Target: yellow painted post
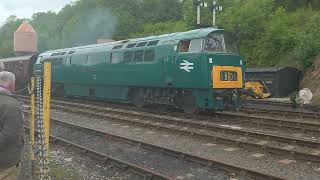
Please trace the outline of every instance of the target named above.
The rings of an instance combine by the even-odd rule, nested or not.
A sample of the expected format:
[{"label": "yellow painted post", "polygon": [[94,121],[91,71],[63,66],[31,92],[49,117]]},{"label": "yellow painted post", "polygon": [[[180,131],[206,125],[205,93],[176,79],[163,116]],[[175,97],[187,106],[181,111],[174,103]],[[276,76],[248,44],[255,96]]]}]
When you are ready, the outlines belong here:
[{"label": "yellow painted post", "polygon": [[51,90],[51,64],[50,62],[46,62],[45,64],[44,62],[44,71],[43,90],[43,115],[44,129],[45,143],[47,155],[46,157],[49,157],[49,146],[50,128],[50,108]]},{"label": "yellow painted post", "polygon": [[31,140],[31,160],[35,160],[34,152],[35,138],[35,93],[34,95],[35,81],[33,76],[31,79],[31,125],[30,129],[31,128],[30,132]]}]

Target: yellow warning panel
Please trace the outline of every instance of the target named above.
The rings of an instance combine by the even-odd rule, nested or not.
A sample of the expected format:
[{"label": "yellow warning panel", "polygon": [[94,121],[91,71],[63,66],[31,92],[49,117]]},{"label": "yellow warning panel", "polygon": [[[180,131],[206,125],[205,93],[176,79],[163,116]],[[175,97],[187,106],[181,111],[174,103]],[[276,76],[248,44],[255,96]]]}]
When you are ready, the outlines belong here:
[{"label": "yellow warning panel", "polygon": [[47,154],[47,157],[49,157],[49,147],[50,129],[50,110],[51,88],[51,64],[50,62],[46,62],[45,64],[44,62],[44,74],[43,93],[43,120],[44,124],[45,142]]},{"label": "yellow warning panel", "polygon": [[222,89],[228,89],[239,88],[243,88],[243,82],[242,69],[241,67],[229,66],[213,66],[212,69],[212,74],[213,88]]}]

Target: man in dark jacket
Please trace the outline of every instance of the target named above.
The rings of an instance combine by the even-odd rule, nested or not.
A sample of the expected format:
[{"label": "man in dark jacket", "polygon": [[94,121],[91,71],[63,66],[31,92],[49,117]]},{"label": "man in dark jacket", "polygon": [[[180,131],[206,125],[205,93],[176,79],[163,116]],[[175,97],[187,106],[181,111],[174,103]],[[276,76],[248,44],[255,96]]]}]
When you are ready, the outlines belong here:
[{"label": "man in dark jacket", "polygon": [[12,94],[15,89],[15,75],[9,72],[3,71],[0,74],[0,180],[16,180],[18,176],[20,168],[20,161],[23,150],[24,140],[24,136],[23,117],[20,103],[18,101]]}]

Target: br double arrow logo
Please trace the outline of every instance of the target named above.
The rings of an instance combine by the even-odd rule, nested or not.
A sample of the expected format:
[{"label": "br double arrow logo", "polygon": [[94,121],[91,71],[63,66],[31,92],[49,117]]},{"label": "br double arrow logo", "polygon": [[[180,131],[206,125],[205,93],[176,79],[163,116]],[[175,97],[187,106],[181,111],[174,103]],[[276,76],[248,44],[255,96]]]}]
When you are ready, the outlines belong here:
[{"label": "br double arrow logo", "polygon": [[190,62],[186,60],[182,60],[184,61],[180,63],[180,68],[181,70],[185,70],[187,72],[191,72],[191,70],[193,70],[194,63],[190,63]]}]

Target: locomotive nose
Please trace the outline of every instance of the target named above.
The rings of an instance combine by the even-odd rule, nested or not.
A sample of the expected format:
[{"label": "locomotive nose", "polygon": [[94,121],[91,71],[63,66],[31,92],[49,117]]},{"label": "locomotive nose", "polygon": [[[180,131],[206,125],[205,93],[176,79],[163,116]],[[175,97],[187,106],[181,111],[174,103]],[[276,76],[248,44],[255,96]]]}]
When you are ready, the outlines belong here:
[{"label": "locomotive nose", "polygon": [[242,61],[240,57],[227,54],[216,54],[214,55],[209,55],[209,61],[210,61],[212,65],[211,74],[212,81],[212,85],[214,89],[238,89],[243,88],[243,78]]}]

